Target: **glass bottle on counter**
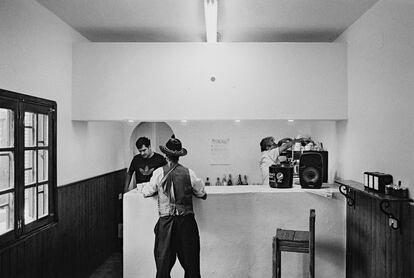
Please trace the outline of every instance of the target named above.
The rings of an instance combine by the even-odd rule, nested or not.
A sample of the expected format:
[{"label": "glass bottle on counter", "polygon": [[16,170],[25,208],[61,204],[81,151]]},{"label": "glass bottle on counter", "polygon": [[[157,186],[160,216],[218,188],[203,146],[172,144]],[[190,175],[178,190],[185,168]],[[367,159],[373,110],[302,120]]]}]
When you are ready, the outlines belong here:
[{"label": "glass bottle on counter", "polygon": [[222,186],[222,184],[219,177],[218,176],[215,184],[217,186]]},{"label": "glass bottle on counter", "polygon": [[225,175],[224,175],[222,180],[222,184],[223,186],[227,186],[227,179]]},{"label": "glass bottle on counter", "polygon": [[210,177],[206,177],[205,186],[210,186],[211,184],[209,178]]},{"label": "glass bottle on counter", "polygon": [[243,185],[244,183],[244,185],[248,185],[248,182],[247,175],[244,175]]},{"label": "glass bottle on counter", "polygon": [[243,185],[241,174],[238,175],[237,185]]},{"label": "glass bottle on counter", "polygon": [[228,185],[230,186],[233,185],[232,176],[230,173],[229,176],[227,184]]}]

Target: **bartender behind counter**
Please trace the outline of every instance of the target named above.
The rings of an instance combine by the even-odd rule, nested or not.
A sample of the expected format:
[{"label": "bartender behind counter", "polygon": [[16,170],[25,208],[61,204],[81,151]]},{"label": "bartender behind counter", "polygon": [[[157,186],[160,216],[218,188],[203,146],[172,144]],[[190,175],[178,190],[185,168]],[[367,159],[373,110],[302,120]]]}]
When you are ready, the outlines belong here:
[{"label": "bartender behind counter", "polygon": [[280,154],[291,147],[298,140],[291,140],[281,141],[276,145],[274,137],[266,137],[261,140],[260,144],[261,150],[261,157],[259,163],[261,169],[262,175],[262,184],[265,186],[269,186],[269,166],[276,164],[280,164],[279,158]]}]

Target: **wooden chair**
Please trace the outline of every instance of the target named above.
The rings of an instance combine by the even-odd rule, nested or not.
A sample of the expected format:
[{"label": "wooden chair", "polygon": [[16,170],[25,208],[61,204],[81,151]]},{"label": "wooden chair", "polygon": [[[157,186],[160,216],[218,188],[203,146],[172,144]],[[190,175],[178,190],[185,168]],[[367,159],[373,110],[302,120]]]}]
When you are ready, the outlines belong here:
[{"label": "wooden chair", "polygon": [[315,278],[315,210],[311,208],[310,212],[309,223],[309,231],[286,230],[282,229],[277,229],[275,238],[273,236],[273,271],[272,278],[281,278],[281,251],[290,252],[309,253],[309,278]]}]

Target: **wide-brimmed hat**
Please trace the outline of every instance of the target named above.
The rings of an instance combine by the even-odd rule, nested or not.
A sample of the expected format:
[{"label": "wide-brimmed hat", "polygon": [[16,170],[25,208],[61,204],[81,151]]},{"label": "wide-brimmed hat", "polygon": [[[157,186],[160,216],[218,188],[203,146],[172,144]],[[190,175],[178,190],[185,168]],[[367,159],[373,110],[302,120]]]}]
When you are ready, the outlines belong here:
[{"label": "wide-brimmed hat", "polygon": [[182,144],[180,140],[175,138],[170,138],[167,142],[165,146],[160,146],[160,150],[164,153],[168,155],[179,156],[184,156],[187,154],[187,150],[186,149],[182,147]]}]

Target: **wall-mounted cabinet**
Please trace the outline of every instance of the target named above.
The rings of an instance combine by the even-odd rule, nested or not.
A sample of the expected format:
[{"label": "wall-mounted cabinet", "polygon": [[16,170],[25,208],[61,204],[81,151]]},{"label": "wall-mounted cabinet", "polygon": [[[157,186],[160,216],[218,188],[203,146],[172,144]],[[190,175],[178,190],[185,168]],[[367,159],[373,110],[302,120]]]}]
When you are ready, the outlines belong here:
[{"label": "wall-mounted cabinet", "polygon": [[[352,181],[336,181],[343,188],[339,190],[346,196],[348,204],[346,210],[346,277],[353,278],[375,278],[379,277],[390,278],[400,278],[413,277],[414,271],[414,266],[411,261],[414,255],[414,236],[412,232],[414,227],[414,207],[410,205],[411,199],[394,197],[365,190],[362,184]],[[390,218],[398,221],[398,229],[390,222]]]}]

